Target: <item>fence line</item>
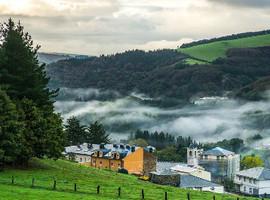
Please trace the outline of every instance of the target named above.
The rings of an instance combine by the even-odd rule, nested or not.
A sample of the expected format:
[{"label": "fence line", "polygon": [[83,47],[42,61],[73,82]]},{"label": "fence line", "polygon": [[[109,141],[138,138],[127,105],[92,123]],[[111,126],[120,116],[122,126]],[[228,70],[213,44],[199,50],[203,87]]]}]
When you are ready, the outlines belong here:
[{"label": "fence line", "polygon": [[[120,187],[115,187],[115,191],[106,191],[104,187],[101,188],[101,186],[97,185],[96,189],[88,187],[88,188],[87,192],[82,190],[80,190],[79,185],[78,183],[74,183],[69,185],[71,187],[67,188],[67,184],[65,188],[57,187],[57,185],[59,185],[55,179],[49,184],[46,186],[42,185],[38,185],[38,180],[33,177],[29,182],[29,185],[25,184],[26,179],[24,179],[23,183],[17,182],[15,177],[13,175],[9,181],[6,179],[7,180],[0,179],[0,184],[3,184],[17,186],[28,187],[34,189],[36,188],[56,191],[80,193],[86,194],[97,195],[97,196],[102,195],[106,195],[110,194],[111,196],[114,195],[119,198],[123,197],[124,198],[128,198],[128,196],[125,196],[129,193],[124,193],[124,190]],[[146,196],[145,191],[144,189],[141,189],[141,194],[137,196],[139,197],[143,200],[147,200]],[[165,199],[163,200],[178,200],[176,199],[170,199],[169,194],[166,190],[164,193],[164,197],[159,200]],[[192,197],[189,191],[186,194],[186,199],[184,198],[180,198],[179,196],[179,200],[192,200]],[[217,200],[216,196],[214,194],[211,199],[208,200]],[[235,200],[240,200],[240,198],[241,197],[235,197]],[[245,200],[246,198],[247,197],[242,197],[241,199]],[[233,200],[233,197],[229,198]],[[261,200],[264,200],[264,198],[261,198]]]}]

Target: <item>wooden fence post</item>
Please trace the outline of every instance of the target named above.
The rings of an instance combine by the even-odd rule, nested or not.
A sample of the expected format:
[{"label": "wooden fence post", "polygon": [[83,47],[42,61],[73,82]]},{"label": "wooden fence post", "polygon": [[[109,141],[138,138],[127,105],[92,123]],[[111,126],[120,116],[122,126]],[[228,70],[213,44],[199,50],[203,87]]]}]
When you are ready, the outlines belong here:
[{"label": "wooden fence post", "polygon": [[216,200],[216,198],[214,194],[213,196],[213,200]]},{"label": "wooden fence post", "polygon": [[168,200],[168,196],[166,191],[165,194],[165,200]]},{"label": "wooden fence post", "polygon": [[121,195],[121,187],[119,187],[118,190],[118,197],[122,196]]},{"label": "wooden fence post", "polygon": [[141,194],[143,200],[144,200],[144,195],[145,197],[144,193],[144,189],[142,189]]},{"label": "wooden fence post", "polygon": [[187,200],[190,200],[190,193],[187,193]]},{"label": "wooden fence post", "polygon": [[32,178],[32,185],[30,186],[34,187],[35,182],[35,178]]},{"label": "wooden fence post", "polygon": [[78,191],[77,190],[77,184],[75,182],[74,187],[74,192]]},{"label": "wooden fence post", "polygon": [[98,184],[97,189],[97,194],[100,194],[100,186]]},{"label": "wooden fence post", "polygon": [[11,183],[14,184],[14,176],[12,176],[12,178]]},{"label": "wooden fence post", "polygon": [[53,185],[53,190],[56,190],[56,180],[54,180]]},{"label": "wooden fence post", "polygon": [[237,197],[237,200],[239,200],[239,197]]}]

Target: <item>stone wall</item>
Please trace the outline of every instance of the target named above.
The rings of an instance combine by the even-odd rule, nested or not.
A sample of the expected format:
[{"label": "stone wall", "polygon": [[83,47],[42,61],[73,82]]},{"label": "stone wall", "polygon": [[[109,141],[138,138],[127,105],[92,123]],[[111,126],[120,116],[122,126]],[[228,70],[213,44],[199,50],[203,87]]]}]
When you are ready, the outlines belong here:
[{"label": "stone wall", "polygon": [[179,186],[180,182],[180,176],[179,174],[169,175],[159,175],[152,173],[150,173],[150,181],[157,184],[164,185]]}]

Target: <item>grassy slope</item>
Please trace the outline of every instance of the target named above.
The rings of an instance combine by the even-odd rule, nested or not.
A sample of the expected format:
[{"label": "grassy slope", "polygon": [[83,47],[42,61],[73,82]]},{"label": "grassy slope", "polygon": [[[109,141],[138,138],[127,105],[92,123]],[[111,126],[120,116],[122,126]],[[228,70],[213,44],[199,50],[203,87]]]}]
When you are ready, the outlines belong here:
[{"label": "grassy slope", "polygon": [[[145,199],[152,200],[160,200],[164,199],[164,192],[167,191],[169,200],[186,199],[186,190],[182,190],[178,188],[172,187],[162,186],[140,181],[134,176],[119,174],[113,172],[85,167],[77,164],[66,161],[38,160],[34,160],[32,163],[31,168],[26,170],[10,169],[0,172],[0,199],[11,200],[15,199],[26,200],[47,200],[52,199],[56,200],[69,199],[75,200],[79,199],[88,200],[94,200],[98,199],[102,200],[123,199],[136,200],[140,199],[141,189],[145,189]],[[191,191],[191,200],[212,200],[212,194],[210,193]],[[227,195],[217,195],[217,200],[235,200],[237,196]],[[117,199],[117,189],[120,185],[122,189],[122,197]],[[52,183],[55,178],[57,181],[57,191],[52,191]],[[73,185],[76,181],[78,185],[78,193],[73,192]],[[98,197],[96,193],[96,186],[101,185],[101,193]],[[31,183],[32,177],[35,177],[35,188],[31,188]],[[11,176],[15,176],[15,185],[10,185]],[[241,200],[253,200],[257,198],[240,197]]]},{"label": "grassy slope", "polygon": [[177,49],[181,52],[189,55],[193,58],[196,58],[210,62],[220,57],[225,57],[226,53],[227,50],[231,48],[245,48],[252,47],[269,46],[270,44],[270,34],[267,35],[257,36],[239,39],[224,41],[214,42],[206,44],[196,46],[188,48],[183,48]]}]

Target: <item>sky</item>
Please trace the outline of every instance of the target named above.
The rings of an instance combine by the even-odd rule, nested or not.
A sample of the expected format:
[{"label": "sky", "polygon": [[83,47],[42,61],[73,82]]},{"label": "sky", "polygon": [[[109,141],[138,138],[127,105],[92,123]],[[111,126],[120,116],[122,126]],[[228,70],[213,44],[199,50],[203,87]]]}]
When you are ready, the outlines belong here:
[{"label": "sky", "polygon": [[270,0],[0,0],[0,22],[2,23],[10,17],[16,20],[20,20],[26,29],[33,37],[34,41],[42,46],[41,51],[46,52],[72,53],[90,55],[112,54],[118,52],[135,49],[151,50],[165,48],[175,48],[185,42],[189,42],[195,40],[220,36],[235,33],[270,29],[269,23],[270,19]]}]

